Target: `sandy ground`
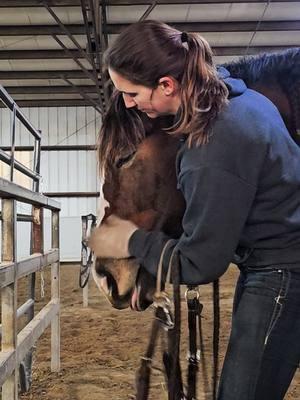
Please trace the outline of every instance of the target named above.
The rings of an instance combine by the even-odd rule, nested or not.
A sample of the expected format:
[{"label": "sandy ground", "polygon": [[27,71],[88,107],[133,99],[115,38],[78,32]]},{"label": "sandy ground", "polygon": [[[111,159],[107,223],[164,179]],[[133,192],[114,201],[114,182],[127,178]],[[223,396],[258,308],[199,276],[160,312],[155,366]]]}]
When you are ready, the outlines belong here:
[{"label": "sandy ground", "polygon": [[[78,266],[65,265],[61,269],[61,371],[57,373],[50,373],[50,329],[48,328],[39,340],[34,353],[33,382],[30,392],[21,396],[21,400],[121,400],[134,399],[134,392],[135,372],[139,364],[140,357],[145,351],[152,319],[152,309],[142,313],[133,312],[129,310],[118,311],[111,308],[91,280],[90,285],[90,304],[88,308],[82,308],[82,291],[78,287]],[[221,282],[221,331],[220,340],[222,361],[230,326],[230,316],[233,287],[236,278],[235,269],[230,268]],[[202,290],[204,336],[206,349],[205,356],[209,374],[211,374],[211,347],[212,327],[211,286],[205,286]],[[151,383],[151,390],[150,399],[161,400],[167,399],[163,377],[160,372],[154,371]],[[198,376],[199,383],[197,400],[211,400],[211,383],[204,385],[203,369]],[[37,283],[37,309],[41,308],[49,296],[49,270],[44,273],[45,283],[45,298],[41,298],[40,276]],[[285,400],[295,400],[300,398],[300,375],[298,371]],[[183,332],[182,359],[185,359],[186,349],[186,313],[184,313],[183,324]],[[160,365],[159,352],[156,356],[158,366]]]}]

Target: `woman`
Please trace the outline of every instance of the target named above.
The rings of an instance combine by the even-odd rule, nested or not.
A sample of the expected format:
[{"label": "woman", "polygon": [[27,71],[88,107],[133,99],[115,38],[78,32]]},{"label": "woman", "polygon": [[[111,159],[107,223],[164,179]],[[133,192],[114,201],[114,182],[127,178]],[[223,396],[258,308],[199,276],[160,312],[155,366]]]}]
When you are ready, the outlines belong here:
[{"label": "woman", "polygon": [[117,91],[122,93],[125,107],[139,110],[154,118],[163,115],[174,115],[174,123],[168,134],[181,137],[182,143],[176,162],[178,185],[186,201],[186,209],[182,223],[184,232],[178,240],[172,240],[161,232],[151,232],[140,229],[132,223],[112,216],[96,231],[91,244],[97,256],[119,258],[133,256],[139,258],[144,268],[155,276],[160,256],[168,241],[163,262],[165,276],[172,251],[178,252],[181,263],[181,281],[186,284],[205,284],[220,277],[234,258],[241,271],[236,290],[233,310],[232,329],[219,387],[218,400],[283,400],[300,360],[300,150],[290,137],[277,109],[267,98],[247,88],[243,81],[232,79],[224,68],[217,70],[213,65],[211,49],[204,39],[194,34],[182,33],[162,23],[154,21],[143,21],[130,26],[121,34],[107,51],[105,59],[111,79]]}]

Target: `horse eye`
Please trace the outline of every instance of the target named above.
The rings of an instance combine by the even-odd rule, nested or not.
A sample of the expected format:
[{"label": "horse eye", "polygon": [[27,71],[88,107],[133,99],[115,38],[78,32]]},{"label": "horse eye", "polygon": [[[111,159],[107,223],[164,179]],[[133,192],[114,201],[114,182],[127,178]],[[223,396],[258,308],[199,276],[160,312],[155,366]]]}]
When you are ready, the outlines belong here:
[{"label": "horse eye", "polygon": [[116,163],[116,167],[119,169],[120,168],[131,160],[136,153],[137,152],[134,152],[124,157],[119,158]]}]

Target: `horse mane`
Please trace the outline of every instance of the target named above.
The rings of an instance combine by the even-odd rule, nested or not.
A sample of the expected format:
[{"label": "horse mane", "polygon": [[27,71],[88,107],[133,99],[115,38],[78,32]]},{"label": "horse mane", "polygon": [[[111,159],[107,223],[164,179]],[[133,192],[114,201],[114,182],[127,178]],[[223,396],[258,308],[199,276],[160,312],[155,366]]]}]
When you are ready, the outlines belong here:
[{"label": "horse mane", "polygon": [[288,128],[294,140],[299,144],[300,126],[300,47],[298,47],[275,53],[267,53],[255,56],[246,56],[236,61],[221,65],[229,71],[232,77],[243,79],[248,87],[252,87],[252,85],[273,86],[278,85],[289,101],[291,112],[291,116]]},{"label": "horse mane", "polygon": [[300,77],[300,47],[297,48],[292,48],[281,52],[271,53],[265,53],[254,56],[245,56],[235,61],[223,64],[221,65],[224,67],[230,72],[233,77],[243,79],[247,86],[262,80],[279,79],[286,71],[289,74],[283,78],[287,79],[291,75]]}]

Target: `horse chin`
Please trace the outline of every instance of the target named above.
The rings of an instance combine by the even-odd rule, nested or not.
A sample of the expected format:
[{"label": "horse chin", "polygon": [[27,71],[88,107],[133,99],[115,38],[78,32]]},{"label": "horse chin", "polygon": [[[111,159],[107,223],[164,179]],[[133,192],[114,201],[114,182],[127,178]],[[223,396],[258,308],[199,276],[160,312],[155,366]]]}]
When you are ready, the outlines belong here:
[{"label": "horse chin", "polygon": [[144,268],[140,268],[138,274],[135,287],[131,297],[131,303],[130,305],[133,310],[138,311],[143,311],[147,309],[153,302],[153,296],[155,292],[155,288],[156,282],[155,278],[148,272]]}]

